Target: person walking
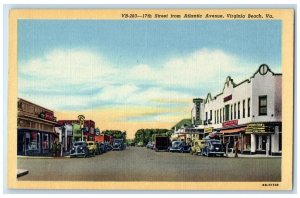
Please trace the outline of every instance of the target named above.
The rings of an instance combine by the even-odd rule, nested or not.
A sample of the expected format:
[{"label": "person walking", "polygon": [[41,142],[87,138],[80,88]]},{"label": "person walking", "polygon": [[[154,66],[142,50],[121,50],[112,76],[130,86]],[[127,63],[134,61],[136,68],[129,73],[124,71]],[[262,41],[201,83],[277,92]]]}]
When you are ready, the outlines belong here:
[{"label": "person walking", "polygon": [[238,138],[236,138],[234,144],[235,153],[235,157],[238,157],[238,154],[239,142]]},{"label": "person walking", "polygon": [[52,157],[56,157],[57,149],[57,144],[55,139],[54,142],[52,144],[52,149],[51,147],[52,151]]}]

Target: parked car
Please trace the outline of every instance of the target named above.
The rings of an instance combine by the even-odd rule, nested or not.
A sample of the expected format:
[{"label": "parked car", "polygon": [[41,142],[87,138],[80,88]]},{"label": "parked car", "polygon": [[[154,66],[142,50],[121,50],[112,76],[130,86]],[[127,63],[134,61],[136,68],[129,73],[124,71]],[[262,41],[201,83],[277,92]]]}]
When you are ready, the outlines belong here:
[{"label": "parked car", "polygon": [[189,145],[182,141],[173,141],[171,147],[169,147],[169,152],[178,152],[182,153],[186,152],[190,152],[191,148],[190,145]]},{"label": "parked car", "polygon": [[89,156],[88,147],[87,148],[87,143],[83,141],[77,141],[75,142],[74,142],[70,151],[70,158],[80,156],[85,157]]},{"label": "parked car", "polygon": [[203,147],[204,149],[205,141],[203,140],[194,140],[192,144],[192,146],[190,152],[192,155],[196,154],[197,155],[201,155],[202,153]]},{"label": "parked car", "polygon": [[87,145],[90,156],[91,155],[95,156],[98,148],[97,147],[96,142],[92,141],[87,141]]},{"label": "parked car", "polygon": [[106,149],[104,143],[98,142],[95,144],[97,145],[97,149],[98,153],[95,154],[102,154],[106,152]]},{"label": "parked car", "polygon": [[214,139],[206,139],[208,140],[203,140],[205,141],[204,146],[202,153],[202,155],[204,155],[208,157],[211,156],[224,156],[224,151],[223,146],[220,140]]},{"label": "parked car", "polygon": [[107,142],[104,143],[105,147],[106,152],[107,151],[111,151],[113,149],[111,145]]},{"label": "parked car", "polygon": [[147,143],[149,144],[146,145],[146,148],[151,149],[153,149],[153,143],[151,141]]},{"label": "parked car", "polygon": [[122,139],[114,139],[113,144],[113,150],[124,150],[126,148],[124,142],[124,140]]}]

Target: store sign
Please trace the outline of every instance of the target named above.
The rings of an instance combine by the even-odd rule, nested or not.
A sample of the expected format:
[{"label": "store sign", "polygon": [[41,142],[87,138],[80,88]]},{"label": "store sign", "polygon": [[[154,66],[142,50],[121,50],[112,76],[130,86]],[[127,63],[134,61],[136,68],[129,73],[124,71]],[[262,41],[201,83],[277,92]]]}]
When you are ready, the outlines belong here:
[{"label": "store sign", "polygon": [[208,127],[210,128],[204,128],[204,132],[206,133],[210,133],[213,132],[213,127]]},{"label": "store sign", "polygon": [[223,122],[222,125],[224,127],[226,127],[234,125],[238,125],[238,120],[229,120],[231,121]]},{"label": "store sign", "polygon": [[223,100],[224,100],[224,102],[230,101],[232,99],[232,95],[228,95],[230,96],[226,96]]},{"label": "store sign", "polygon": [[252,124],[248,124],[246,128],[246,131],[244,132],[249,133],[264,133],[265,131],[265,124],[263,123],[250,123]]}]

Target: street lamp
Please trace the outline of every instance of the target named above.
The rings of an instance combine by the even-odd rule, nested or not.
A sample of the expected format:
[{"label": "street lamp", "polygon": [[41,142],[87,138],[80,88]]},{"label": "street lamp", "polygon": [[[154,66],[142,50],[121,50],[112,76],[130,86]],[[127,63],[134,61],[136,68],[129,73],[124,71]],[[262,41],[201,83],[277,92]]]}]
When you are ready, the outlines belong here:
[{"label": "street lamp", "polygon": [[78,115],[78,119],[80,124],[81,134],[81,141],[83,141],[83,129],[85,117],[84,115]]}]

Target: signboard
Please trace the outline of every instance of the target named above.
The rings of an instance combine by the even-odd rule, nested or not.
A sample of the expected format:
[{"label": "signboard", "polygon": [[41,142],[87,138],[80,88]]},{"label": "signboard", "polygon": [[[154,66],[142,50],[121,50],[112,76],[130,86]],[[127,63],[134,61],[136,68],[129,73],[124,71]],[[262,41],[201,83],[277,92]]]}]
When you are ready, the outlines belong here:
[{"label": "signboard", "polygon": [[265,131],[265,124],[263,123],[250,123],[252,124],[248,124],[245,131],[247,133],[264,133]]},{"label": "signboard", "polygon": [[223,100],[224,100],[224,102],[230,101],[232,99],[232,95],[230,95],[226,96]]},{"label": "signboard", "polygon": [[213,132],[213,127],[208,127],[210,128],[204,128],[204,132],[206,133],[210,133]]},{"label": "signboard", "polygon": [[223,122],[222,125],[224,127],[226,127],[234,125],[238,125],[238,120],[229,120],[231,121]]}]

